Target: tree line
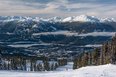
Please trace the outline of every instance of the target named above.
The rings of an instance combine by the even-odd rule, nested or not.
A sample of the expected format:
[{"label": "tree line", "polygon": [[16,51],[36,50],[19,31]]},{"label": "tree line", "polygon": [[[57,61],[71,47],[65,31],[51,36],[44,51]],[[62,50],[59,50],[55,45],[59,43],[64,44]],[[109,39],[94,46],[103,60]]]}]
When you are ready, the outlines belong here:
[{"label": "tree line", "polygon": [[111,41],[109,41],[103,44],[102,47],[94,49],[93,51],[85,52],[80,53],[74,60],[73,70],[74,69],[75,69],[86,66],[95,65],[101,65],[111,63],[112,64],[116,64],[116,36],[114,36]]},{"label": "tree line", "polygon": [[17,54],[9,55],[11,54],[3,55],[1,52],[0,54],[0,70],[15,70],[30,71],[50,71],[54,70],[60,66],[66,65],[67,63],[67,59],[63,58],[59,58],[61,59],[58,58],[55,62],[55,60],[51,60],[47,57],[43,57],[31,56],[25,56]]}]

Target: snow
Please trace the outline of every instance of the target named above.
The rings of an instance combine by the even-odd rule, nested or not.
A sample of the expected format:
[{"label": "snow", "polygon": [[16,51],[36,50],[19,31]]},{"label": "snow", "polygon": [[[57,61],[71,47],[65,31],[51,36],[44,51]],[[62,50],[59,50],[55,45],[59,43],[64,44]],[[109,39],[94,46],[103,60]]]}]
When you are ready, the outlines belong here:
[{"label": "snow", "polygon": [[81,15],[76,17],[72,20],[75,21],[87,22],[99,22],[99,19],[97,17],[84,15]]},{"label": "snow", "polygon": [[53,22],[53,23],[56,22],[74,22],[78,21],[85,22],[116,22],[116,20],[113,18],[99,18],[94,16],[82,15],[78,15],[80,16],[75,16],[63,18],[59,17],[55,16],[57,17],[47,18],[46,19],[44,18],[35,17],[31,18],[33,17],[29,17],[15,16],[0,16],[0,21],[2,21],[6,22],[18,20],[22,22],[25,21],[30,20],[39,22],[40,21]]},{"label": "snow", "polygon": [[61,22],[63,20],[61,18],[56,16],[56,17],[51,18],[47,19],[51,22]]},{"label": "snow", "polygon": [[113,18],[100,18],[93,16],[84,15],[80,15],[78,16],[68,17],[63,19],[62,22],[74,22],[78,21],[85,22],[116,22],[116,20]]},{"label": "snow", "polygon": [[[46,18],[40,18],[41,21],[49,22],[53,23],[51,22],[55,23],[58,22],[62,22],[62,18],[55,16],[57,17],[48,18],[44,19]],[[36,19],[35,18],[35,20],[36,20]]]},{"label": "snow", "polygon": [[54,71],[46,72],[48,71],[44,72],[29,72],[15,71],[0,71],[0,77],[116,77],[116,65],[108,64],[106,65],[92,66],[83,67],[79,69],[73,70],[66,70],[68,71],[65,70],[60,72],[58,71]]},{"label": "snow", "polygon": [[33,28],[38,28],[38,26],[36,24],[31,27]]},{"label": "snow", "polygon": [[116,20],[113,18],[103,18],[105,19],[101,19],[100,22],[116,22]]},{"label": "snow", "polygon": [[113,18],[100,18],[93,16],[84,15],[80,15],[78,16],[68,17],[63,19],[62,22],[74,22],[78,21],[83,22],[116,22],[116,20]]},{"label": "snow", "polygon": [[58,67],[56,70],[57,71],[68,71],[71,70],[69,71],[73,70],[73,62],[68,62],[67,65]]},{"label": "snow", "polygon": [[63,18],[62,22],[72,22],[73,21],[73,17],[68,17],[64,19]]}]

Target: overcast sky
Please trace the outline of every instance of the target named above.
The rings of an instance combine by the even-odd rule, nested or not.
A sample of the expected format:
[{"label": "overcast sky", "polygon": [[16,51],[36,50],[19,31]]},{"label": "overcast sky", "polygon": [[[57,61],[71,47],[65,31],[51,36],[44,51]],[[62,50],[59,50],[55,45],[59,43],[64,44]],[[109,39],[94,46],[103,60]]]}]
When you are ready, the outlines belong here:
[{"label": "overcast sky", "polygon": [[31,16],[48,17],[58,16],[63,17],[71,16],[84,15],[82,14],[88,15],[92,15],[100,17],[110,17],[108,18],[112,17],[116,18],[116,0],[0,0],[0,15],[3,16],[3,15],[6,16],[12,15],[19,16]]}]

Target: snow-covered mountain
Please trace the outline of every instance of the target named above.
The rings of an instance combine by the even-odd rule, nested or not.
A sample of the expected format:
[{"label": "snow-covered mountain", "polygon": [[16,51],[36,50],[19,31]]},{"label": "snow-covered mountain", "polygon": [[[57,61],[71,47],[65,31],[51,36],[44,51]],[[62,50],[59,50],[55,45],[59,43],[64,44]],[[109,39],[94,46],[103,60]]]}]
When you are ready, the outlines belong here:
[{"label": "snow-covered mountain", "polygon": [[68,18],[63,19],[63,22],[78,22],[76,21],[85,22],[101,22],[101,19],[93,16],[80,15],[80,16],[66,17]]},{"label": "snow-covered mountain", "polygon": [[106,19],[100,18],[93,16],[79,15],[81,16],[76,16],[64,18],[65,19],[58,17],[48,18],[48,19],[36,17],[30,17],[14,16],[0,16],[0,33],[21,33],[28,32],[32,31],[33,33],[44,32],[51,32],[65,30],[65,31],[80,32],[78,33],[82,32],[86,32],[101,31],[116,31],[116,25],[115,27],[116,22],[115,19],[111,18],[112,19],[108,18],[104,18]]},{"label": "snow-covered mountain", "polygon": [[[115,19],[111,18],[111,19],[106,18],[104,19],[93,16],[79,15],[81,16],[76,16],[64,18],[56,17],[45,19],[46,18],[35,17],[31,17],[13,16],[0,16],[0,44],[5,45],[3,49],[7,49],[8,52],[14,52],[18,49],[15,49],[15,48],[19,48],[18,51],[20,48],[22,49],[18,52],[25,51],[25,48],[29,51],[31,50],[32,51],[36,50],[37,52],[38,50],[45,51],[53,51],[57,52],[58,50],[75,51],[80,51],[80,48],[77,47],[84,47],[87,45],[100,45],[104,42],[111,39],[111,37],[115,35],[116,29],[116,24]],[[10,47],[12,48],[9,49],[9,46]],[[24,50],[21,50],[23,49],[24,47]],[[5,48],[6,46],[7,48]],[[14,50],[12,49],[14,48]]]},{"label": "snow-covered mountain", "polygon": [[[1,49],[0,55],[1,57],[1,54],[5,56],[14,56],[16,55],[26,57],[39,57],[44,56],[50,58],[48,59],[56,60],[60,57],[67,57],[70,61],[70,59],[73,60],[75,56],[76,56],[80,53],[83,53],[83,51],[91,51],[95,48],[101,47],[103,43],[111,39],[116,33],[116,20],[112,18],[100,18],[93,16],[79,15],[81,16],[75,16],[63,18],[58,17],[48,18],[48,19],[37,17],[32,17],[12,16],[0,16],[0,51]],[[0,77],[18,77],[16,76],[25,77],[52,77],[79,77],[106,77],[116,77],[116,73],[115,75],[116,70],[116,66],[111,64],[99,66],[93,66],[95,67],[90,66],[81,68],[76,70],[72,70],[72,62],[71,64],[57,68],[55,72],[40,73],[24,72],[0,71]],[[63,72],[57,72],[60,71],[63,70]]]},{"label": "snow-covered mountain", "polygon": [[[2,41],[9,40],[11,41],[16,40],[14,41],[18,40],[19,37],[24,40],[28,40],[30,39],[37,40],[38,36],[43,42],[43,38],[45,41],[45,37],[47,38],[52,37],[49,35],[53,35],[56,36],[49,39],[56,40],[60,37],[64,37],[59,41],[63,40],[63,38],[68,36],[73,37],[81,37],[81,35],[92,34],[94,35],[95,31],[98,35],[99,33],[97,32],[102,32],[99,34],[105,36],[108,32],[114,35],[114,32],[116,32],[116,24],[115,19],[111,18],[112,19],[107,18],[103,19],[104,18],[100,18],[93,16],[79,15],[81,16],[76,16],[64,18],[64,19],[59,17],[55,17],[47,19],[38,17],[30,17],[14,16],[0,16],[0,36],[5,36],[1,38],[0,39]],[[107,33],[104,35],[102,34]],[[14,35],[15,37],[15,38],[13,37]],[[52,42],[50,40],[48,41]],[[84,37],[83,35],[82,37]],[[40,37],[41,36],[43,37]],[[71,38],[70,39],[71,41]]]},{"label": "snow-covered mountain", "polygon": [[113,18],[100,18],[93,16],[82,15],[78,16],[68,17],[62,20],[62,22],[78,22],[76,21],[85,22],[116,22],[116,20]]},{"label": "snow-covered mountain", "polygon": [[16,20],[23,21],[30,20],[37,21],[41,21],[54,22],[78,22],[76,21],[85,22],[116,22],[116,20],[113,18],[100,18],[93,16],[83,15],[79,15],[81,16],[75,16],[63,18],[59,17],[46,18],[45,20],[45,18],[33,17],[29,17],[15,16],[0,16],[0,21],[12,21]]}]

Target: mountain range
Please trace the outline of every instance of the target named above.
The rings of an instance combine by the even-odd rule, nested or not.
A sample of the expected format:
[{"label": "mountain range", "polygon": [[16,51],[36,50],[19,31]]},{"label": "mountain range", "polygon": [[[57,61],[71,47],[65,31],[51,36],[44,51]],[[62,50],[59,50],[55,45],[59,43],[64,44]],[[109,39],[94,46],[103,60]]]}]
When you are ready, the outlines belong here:
[{"label": "mountain range", "polygon": [[[23,51],[29,51],[33,52],[40,51],[44,52],[53,51],[53,52],[58,51],[79,51],[85,49],[90,49],[96,47],[101,46],[102,43],[108,41],[106,40],[111,40],[112,36],[114,36],[116,31],[116,20],[113,18],[100,18],[93,16],[79,15],[81,16],[75,16],[63,18],[58,17],[48,18],[48,19],[36,17],[31,17],[13,16],[0,16],[0,40],[1,48],[8,47],[4,49],[11,47],[11,49],[17,49],[15,48],[21,49],[20,52]],[[8,52],[12,52],[17,50],[12,50]]]}]

